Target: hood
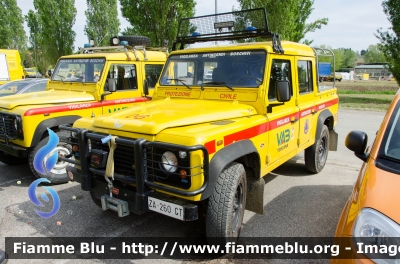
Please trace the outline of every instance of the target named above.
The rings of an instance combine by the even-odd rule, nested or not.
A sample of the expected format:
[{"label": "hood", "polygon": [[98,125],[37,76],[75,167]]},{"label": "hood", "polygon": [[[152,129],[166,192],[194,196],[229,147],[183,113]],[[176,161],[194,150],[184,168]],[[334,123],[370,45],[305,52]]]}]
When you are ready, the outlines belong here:
[{"label": "hood", "polygon": [[47,91],[31,93],[12,95],[8,96],[4,99],[0,99],[0,108],[6,109],[10,110],[18,106],[31,105],[57,104],[64,103],[69,103],[87,101],[93,101],[94,99],[93,95],[83,92],[65,91],[47,90]]},{"label": "hood", "polygon": [[400,210],[398,210],[398,202],[400,199],[400,194],[399,190],[400,182],[400,175],[380,169],[381,168],[376,167],[374,159],[367,164],[369,164],[365,173],[365,187],[363,196],[360,192],[360,198],[362,199],[361,204],[362,207],[368,207],[376,210],[387,216],[393,220],[400,224]]},{"label": "hood", "polygon": [[184,126],[215,121],[249,116],[257,113],[255,109],[251,106],[234,102],[229,102],[197,100],[166,99],[154,101],[144,104],[137,105],[110,115],[103,116],[95,119],[93,123],[94,127],[110,129],[117,129],[123,131],[155,135],[167,128]]}]

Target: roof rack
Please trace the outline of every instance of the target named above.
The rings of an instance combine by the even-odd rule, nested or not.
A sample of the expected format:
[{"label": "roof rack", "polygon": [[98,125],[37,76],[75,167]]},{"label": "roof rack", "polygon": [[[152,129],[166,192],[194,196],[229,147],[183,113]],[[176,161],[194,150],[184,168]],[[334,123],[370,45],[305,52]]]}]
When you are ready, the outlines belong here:
[{"label": "roof rack", "polygon": [[268,27],[266,8],[256,8],[258,9],[253,9],[203,16],[181,19],[178,30],[177,38],[173,45],[172,50],[177,50],[177,44],[180,44],[180,49],[184,49],[185,45],[199,42],[220,41],[239,40],[258,37],[272,40],[274,52],[280,53],[284,53],[284,51],[281,44],[279,35],[270,31]]},{"label": "roof rack", "polygon": [[158,51],[165,52],[167,56],[169,55],[167,47],[163,47],[147,48],[143,45],[139,46],[119,45],[121,46],[114,46],[98,47],[94,47],[80,48],[79,50],[79,54],[89,53],[106,52],[125,52],[126,56],[127,56],[127,60],[131,60],[131,59],[128,52],[130,50],[134,53],[136,62],[137,61],[139,61],[136,50],[138,50],[143,51],[144,55],[144,60],[146,61],[148,60],[146,50],[151,51]]}]

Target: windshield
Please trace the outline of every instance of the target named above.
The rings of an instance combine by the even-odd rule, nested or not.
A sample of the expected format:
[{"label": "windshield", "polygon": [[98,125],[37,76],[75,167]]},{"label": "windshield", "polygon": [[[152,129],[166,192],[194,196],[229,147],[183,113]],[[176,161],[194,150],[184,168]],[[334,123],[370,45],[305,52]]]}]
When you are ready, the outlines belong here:
[{"label": "windshield", "polygon": [[76,82],[97,82],[101,77],[105,62],[105,58],[92,58],[90,59],[60,59],[51,77],[53,81]]},{"label": "windshield", "polygon": [[379,152],[380,157],[388,158],[395,162],[400,162],[400,100],[396,106],[393,112],[385,132]]},{"label": "windshield", "polygon": [[161,85],[188,86],[192,85],[203,86],[218,86],[225,85],[237,87],[258,87],[263,81],[266,56],[265,51],[257,51],[253,50],[245,51],[240,51],[219,52],[211,53],[202,53],[174,55],[170,56],[165,67],[160,80]]}]

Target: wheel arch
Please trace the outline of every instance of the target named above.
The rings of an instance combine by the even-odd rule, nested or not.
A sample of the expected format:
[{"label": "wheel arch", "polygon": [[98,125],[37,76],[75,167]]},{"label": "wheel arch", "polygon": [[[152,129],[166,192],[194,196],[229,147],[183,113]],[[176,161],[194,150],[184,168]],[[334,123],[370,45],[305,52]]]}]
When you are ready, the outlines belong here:
[{"label": "wheel arch", "polygon": [[325,109],[319,114],[317,124],[316,133],[315,135],[316,139],[320,135],[323,125],[326,125],[329,131],[329,150],[333,151],[337,151],[338,139],[338,134],[335,132],[334,128],[334,124],[335,120],[334,121],[334,116],[332,113],[329,109]]},{"label": "wheel arch", "polygon": [[223,170],[226,166],[233,162],[237,162],[243,164],[246,171],[246,177],[257,177],[260,173],[261,166],[259,153],[251,140],[242,140],[227,146],[220,150],[215,154],[211,160],[209,167],[209,182],[201,197],[201,200],[204,200],[210,197],[212,194],[219,176]]},{"label": "wheel arch", "polygon": [[31,146],[32,147],[36,146],[40,141],[47,130],[47,128],[49,128],[53,130],[57,127],[62,124],[73,124],[76,120],[81,118],[81,116],[73,115],[75,116],[64,116],[52,118],[45,120],[41,121],[37,126],[35,130],[34,135],[32,139]]}]

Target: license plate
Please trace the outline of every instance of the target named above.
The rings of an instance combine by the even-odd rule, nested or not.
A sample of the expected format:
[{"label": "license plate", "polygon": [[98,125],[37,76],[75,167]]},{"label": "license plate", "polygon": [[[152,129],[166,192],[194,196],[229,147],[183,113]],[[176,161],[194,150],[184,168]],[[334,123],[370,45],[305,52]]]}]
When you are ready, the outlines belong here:
[{"label": "license plate", "polygon": [[152,197],[148,197],[148,204],[149,210],[157,212],[161,214],[169,216],[183,221],[184,219],[184,207],[179,205],[178,205],[168,202]]}]

